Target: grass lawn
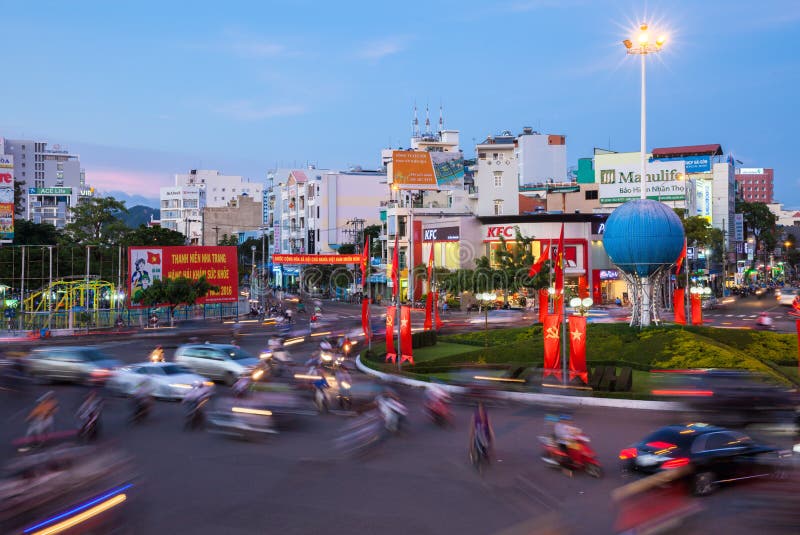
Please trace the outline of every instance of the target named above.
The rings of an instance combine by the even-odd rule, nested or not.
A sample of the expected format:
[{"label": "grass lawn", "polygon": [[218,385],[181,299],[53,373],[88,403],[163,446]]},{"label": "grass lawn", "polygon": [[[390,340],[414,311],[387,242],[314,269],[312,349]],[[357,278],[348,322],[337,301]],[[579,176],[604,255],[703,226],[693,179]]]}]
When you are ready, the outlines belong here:
[{"label": "grass lawn", "polygon": [[414,349],[414,359],[416,363],[434,360],[441,358],[476,350],[475,346],[468,345],[450,342],[438,342],[437,345]]}]

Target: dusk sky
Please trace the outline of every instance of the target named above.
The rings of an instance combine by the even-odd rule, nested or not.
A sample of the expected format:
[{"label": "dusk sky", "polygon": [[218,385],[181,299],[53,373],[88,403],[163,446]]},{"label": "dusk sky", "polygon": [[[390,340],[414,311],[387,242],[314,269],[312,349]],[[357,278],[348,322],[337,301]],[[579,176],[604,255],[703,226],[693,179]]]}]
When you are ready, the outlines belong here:
[{"label": "dusk sky", "polygon": [[775,167],[775,197],[789,208],[800,208],[800,175],[794,130],[800,122],[800,59],[794,47],[800,37],[800,1],[751,0],[618,2],[582,0],[434,1],[285,1],[277,2],[1,2],[5,76],[0,136],[44,139],[81,155],[88,181],[102,191],[115,190],[157,198],[159,186],[171,184],[173,174],[196,168],[215,169],[261,181],[269,167],[314,164],[325,168],[378,167],[381,147],[407,147],[415,101],[423,123],[426,103],[435,126],[440,102],[444,105],[445,127],[460,130],[465,155],[472,156],[475,142],[506,129],[518,134],[523,126],[567,136],[568,165],[592,154],[593,146],[631,152],[639,149],[639,58],[627,57],[621,40],[632,35],[638,21],[645,19],[670,38],[664,52],[648,60],[648,148],[718,142],[747,167]]}]

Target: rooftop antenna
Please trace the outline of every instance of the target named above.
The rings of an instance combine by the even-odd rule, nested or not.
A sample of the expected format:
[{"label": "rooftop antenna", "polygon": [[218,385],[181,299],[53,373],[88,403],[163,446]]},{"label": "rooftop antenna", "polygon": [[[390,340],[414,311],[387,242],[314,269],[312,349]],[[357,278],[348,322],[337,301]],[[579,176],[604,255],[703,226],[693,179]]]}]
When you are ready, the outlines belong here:
[{"label": "rooftop antenna", "polygon": [[439,113],[440,111],[439,122],[439,131],[440,133],[444,131],[443,109],[443,108],[442,104],[440,101]]},{"label": "rooftop antenna", "polygon": [[430,134],[430,122],[429,111],[429,107],[426,103],[426,112],[425,131],[425,135]]},{"label": "rooftop antenna", "polygon": [[415,101],[414,106],[414,116],[412,124],[412,134],[414,138],[419,137],[419,124],[417,114],[417,106]]}]

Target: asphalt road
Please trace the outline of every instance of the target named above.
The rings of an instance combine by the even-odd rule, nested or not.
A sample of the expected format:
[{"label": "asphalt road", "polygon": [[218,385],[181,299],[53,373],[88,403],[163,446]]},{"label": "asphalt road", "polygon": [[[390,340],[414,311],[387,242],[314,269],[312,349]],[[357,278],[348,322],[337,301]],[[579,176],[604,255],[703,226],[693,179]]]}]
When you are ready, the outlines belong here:
[{"label": "asphalt road", "polygon": [[[539,526],[553,516],[577,534],[610,533],[617,512],[610,497],[612,490],[630,481],[616,470],[617,452],[653,429],[679,418],[676,414],[647,411],[584,408],[574,414],[575,421],[590,435],[607,475],[598,481],[577,473],[572,479],[540,462],[537,436],[543,432],[545,407],[502,405],[489,408],[497,439],[495,463],[480,476],[466,461],[471,406],[456,405],[454,425],[447,429],[436,428],[422,413],[421,393],[407,389],[398,390],[411,411],[408,431],[389,440],[363,459],[341,458],[332,444],[351,417],[335,414],[307,417],[300,426],[257,443],[232,440],[200,431],[183,431],[183,408],[177,403],[158,402],[151,420],[133,428],[124,422],[130,410],[126,400],[110,399],[104,414],[104,440],[112,440],[133,456],[142,481],[131,510],[131,533],[211,534],[294,533],[462,533],[532,533],[531,525]],[[40,386],[25,394],[2,392],[0,443],[7,444],[25,431],[24,416],[34,398],[46,388],[54,389],[63,406],[57,426],[71,427],[73,414],[86,390],[79,386]],[[701,503],[706,510],[696,517],[684,533],[708,533],[709,522],[730,533],[749,532],[734,522],[740,498],[749,492],[747,485],[725,489]],[[101,344],[106,352],[126,362],[140,361],[153,346],[139,339]],[[247,323],[241,346],[254,352],[263,347],[269,330]],[[315,342],[291,346],[291,355],[302,363],[316,346]],[[358,324],[356,307],[349,307],[353,316],[336,322],[341,329]],[[761,437],[787,446],[788,437]],[[173,350],[166,345],[169,360]],[[359,374],[357,381],[370,380]]]}]

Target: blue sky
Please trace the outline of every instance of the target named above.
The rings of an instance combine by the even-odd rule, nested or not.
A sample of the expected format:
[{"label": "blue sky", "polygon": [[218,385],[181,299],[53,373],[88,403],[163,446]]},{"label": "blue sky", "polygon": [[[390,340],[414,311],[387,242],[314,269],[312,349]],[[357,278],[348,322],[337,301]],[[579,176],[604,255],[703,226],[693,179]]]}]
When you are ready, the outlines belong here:
[{"label": "blue sky", "polygon": [[5,59],[0,136],[43,138],[80,153],[89,181],[100,188],[157,197],[159,186],[171,183],[173,173],[206,167],[261,180],[267,168],[312,162],[322,167],[376,166],[383,146],[407,146],[414,102],[422,109],[429,104],[434,125],[442,102],[446,127],[460,130],[466,155],[487,135],[529,126],[544,132],[566,134],[570,166],[597,146],[622,151],[639,150],[639,70],[635,58],[626,56],[620,41],[631,34],[638,21],[646,19],[669,35],[668,47],[648,63],[648,148],[717,142],[749,167],[775,167],[777,200],[800,209],[800,185],[794,129],[800,122],[797,88],[800,83],[800,62],[795,46],[800,36],[800,2],[792,0],[623,2],[582,0],[414,1],[324,1],[230,2],[36,2],[0,2]]}]

